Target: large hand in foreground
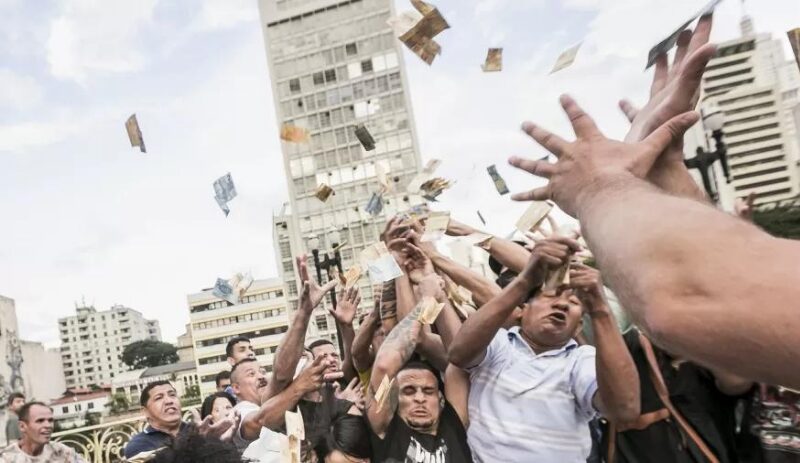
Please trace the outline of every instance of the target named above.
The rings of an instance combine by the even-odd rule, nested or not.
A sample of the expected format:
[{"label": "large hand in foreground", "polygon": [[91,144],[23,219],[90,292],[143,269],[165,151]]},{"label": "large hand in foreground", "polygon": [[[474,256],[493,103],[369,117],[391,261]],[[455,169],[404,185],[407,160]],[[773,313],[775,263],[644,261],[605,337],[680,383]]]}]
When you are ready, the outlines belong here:
[{"label": "large hand in foreground", "polygon": [[684,132],[697,121],[698,115],[693,112],[687,112],[672,118],[639,143],[628,143],[611,140],[603,135],[592,120],[571,97],[564,95],[560,98],[562,106],[569,118],[577,138],[574,142],[569,142],[529,122],[523,123],[523,130],[559,159],[554,165],[544,160],[534,161],[513,157],[508,161],[514,166],[550,180],[547,186],[513,195],[512,199],[519,201],[552,199],[567,213],[575,217],[587,197],[598,193],[592,185],[602,185],[621,176],[635,176],[643,179],[670,143],[683,137]]}]

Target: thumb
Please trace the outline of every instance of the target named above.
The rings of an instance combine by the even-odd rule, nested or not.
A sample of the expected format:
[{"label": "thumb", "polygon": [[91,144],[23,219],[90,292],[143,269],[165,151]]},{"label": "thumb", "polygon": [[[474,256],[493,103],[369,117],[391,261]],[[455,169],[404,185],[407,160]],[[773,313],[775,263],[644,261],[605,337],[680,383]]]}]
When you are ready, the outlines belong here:
[{"label": "thumb", "polygon": [[636,173],[641,176],[645,175],[650,169],[657,159],[667,148],[671,143],[682,140],[686,131],[697,122],[699,118],[699,114],[693,110],[674,117],[662,125],[640,143],[646,148],[643,159],[638,160],[642,163],[639,167],[643,170]]}]

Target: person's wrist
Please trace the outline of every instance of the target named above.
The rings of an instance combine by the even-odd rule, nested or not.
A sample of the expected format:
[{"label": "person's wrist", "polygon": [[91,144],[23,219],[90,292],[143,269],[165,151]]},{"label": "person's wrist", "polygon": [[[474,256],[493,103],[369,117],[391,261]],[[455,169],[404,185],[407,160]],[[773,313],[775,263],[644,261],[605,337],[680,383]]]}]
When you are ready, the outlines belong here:
[{"label": "person's wrist", "polygon": [[625,171],[621,171],[610,173],[599,173],[578,192],[575,202],[575,216],[579,222],[583,221],[582,217],[598,209],[599,206],[606,202],[611,201],[613,202],[622,200],[625,194],[635,185],[641,183],[645,183],[645,181],[636,177],[632,173]]}]

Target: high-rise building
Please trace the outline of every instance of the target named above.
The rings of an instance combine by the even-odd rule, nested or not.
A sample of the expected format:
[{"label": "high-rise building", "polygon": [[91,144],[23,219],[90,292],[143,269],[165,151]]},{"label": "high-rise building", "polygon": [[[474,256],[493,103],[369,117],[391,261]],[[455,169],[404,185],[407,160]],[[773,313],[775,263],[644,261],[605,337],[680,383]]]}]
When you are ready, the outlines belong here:
[{"label": "high-rise building", "polygon": [[214,377],[222,370],[230,370],[231,366],[227,362],[226,345],[229,340],[237,336],[244,336],[250,339],[260,364],[271,372],[274,354],[282,336],[287,330],[289,322],[282,280],[275,278],[254,281],[242,297],[240,303],[235,305],[214,296],[212,290],[208,289],[187,296],[190,314],[190,336],[193,343],[193,355],[202,395],[204,396],[215,391]]},{"label": "high-rise building", "polygon": [[[391,0],[260,0],[259,4],[278,125],[289,124],[305,128],[311,133],[309,143],[282,143],[285,176],[288,180],[289,203],[274,220],[275,251],[291,309],[296,309],[298,292],[294,257],[311,251],[316,246],[323,252],[335,246],[331,230],[338,231],[344,270],[358,261],[359,252],[378,239],[387,215],[406,208],[416,199],[402,193],[412,177],[418,173],[420,162],[400,42],[393,35],[386,21],[394,14]],[[396,193],[385,196],[384,212],[373,218],[364,210],[372,194],[379,190],[378,173],[385,173]],[[323,304],[312,319],[312,324],[320,336],[335,340],[335,323]],[[366,151],[355,136],[354,127],[363,123],[376,140],[374,150]],[[366,278],[361,281],[362,309],[372,307],[372,290]],[[332,187],[336,193],[323,203],[313,195],[322,183]]]},{"label": "high-rise building", "polygon": [[120,358],[125,346],[137,341],[150,339],[160,341],[160,329],[156,320],[146,320],[139,311],[120,305],[114,305],[109,310],[99,312],[92,306],[76,307],[76,315],[58,319],[58,323],[61,341],[61,354],[65,380],[67,388],[86,387],[92,384],[109,384],[115,376],[129,369]]},{"label": "high-rise building", "polygon": [[[800,151],[797,134],[798,94],[800,75],[794,62],[784,56],[781,40],[775,40],[768,34],[757,34],[750,17],[742,19],[742,36],[718,45],[717,52],[708,65],[702,83],[702,109],[707,112],[715,107],[721,109],[725,119],[723,129],[731,175],[731,183],[727,184],[718,163],[715,167],[715,178],[723,208],[730,209],[735,199],[755,193],[757,205],[793,198],[800,194],[800,176],[798,170]],[[687,155],[691,156],[697,146],[708,148],[702,129],[699,124],[689,138]]]}]

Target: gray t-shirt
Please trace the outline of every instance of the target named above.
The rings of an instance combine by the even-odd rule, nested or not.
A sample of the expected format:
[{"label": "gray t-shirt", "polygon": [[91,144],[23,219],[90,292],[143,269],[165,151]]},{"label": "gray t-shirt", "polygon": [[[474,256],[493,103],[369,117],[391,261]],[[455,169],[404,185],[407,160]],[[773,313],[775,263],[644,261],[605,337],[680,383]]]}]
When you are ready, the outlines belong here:
[{"label": "gray t-shirt", "polygon": [[21,437],[21,433],[19,427],[19,422],[18,417],[14,412],[9,412],[6,425],[6,440],[8,444],[15,440],[19,440]]}]

